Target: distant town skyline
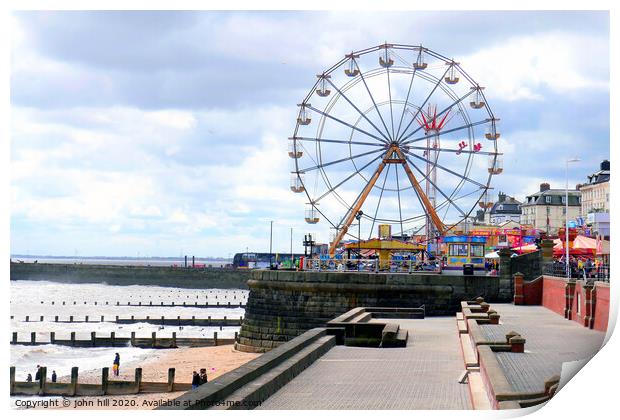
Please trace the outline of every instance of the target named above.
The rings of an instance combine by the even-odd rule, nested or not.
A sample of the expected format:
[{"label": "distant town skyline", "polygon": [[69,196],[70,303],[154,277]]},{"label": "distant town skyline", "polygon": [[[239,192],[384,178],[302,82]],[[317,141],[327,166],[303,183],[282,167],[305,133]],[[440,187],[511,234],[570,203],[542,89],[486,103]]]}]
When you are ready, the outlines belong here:
[{"label": "distant town skyline", "polygon": [[485,94],[501,120],[500,150],[504,153],[504,173],[493,178],[493,202],[500,190],[521,202],[545,181],[554,189],[565,188],[565,160],[576,155],[582,160],[570,165],[569,189],[583,183],[609,155],[609,13],[585,11],[447,12],[15,12],[11,17],[11,254],[72,255],[77,248],[82,255],[134,256],[141,255],[176,256],[181,248],[191,255],[223,257],[247,250],[268,252],[270,219],[275,221],[273,251],[289,251],[292,226],[294,252],[303,252],[302,235],[313,232],[321,243],[329,240],[328,224],[308,225],[303,220],[304,200],[290,192],[287,139],[293,132],[298,103],[315,81],[315,75],[351,51],[388,42],[426,45],[459,61],[475,79],[486,86]]}]

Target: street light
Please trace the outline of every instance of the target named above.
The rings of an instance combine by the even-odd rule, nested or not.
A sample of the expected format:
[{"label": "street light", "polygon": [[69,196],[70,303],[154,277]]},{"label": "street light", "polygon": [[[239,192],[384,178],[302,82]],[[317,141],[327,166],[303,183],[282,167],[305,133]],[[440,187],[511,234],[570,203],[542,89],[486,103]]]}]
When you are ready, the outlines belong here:
[{"label": "street light", "polygon": [[566,274],[567,278],[570,278],[569,248],[568,211],[569,210],[568,201],[568,167],[569,163],[579,162],[581,160],[576,157],[566,160],[566,177],[565,200],[565,264]]},{"label": "street light", "polygon": [[[358,222],[358,259],[361,259],[361,219],[364,213],[360,210],[356,213],[355,218]],[[359,260],[358,262],[358,272],[359,270]]]}]

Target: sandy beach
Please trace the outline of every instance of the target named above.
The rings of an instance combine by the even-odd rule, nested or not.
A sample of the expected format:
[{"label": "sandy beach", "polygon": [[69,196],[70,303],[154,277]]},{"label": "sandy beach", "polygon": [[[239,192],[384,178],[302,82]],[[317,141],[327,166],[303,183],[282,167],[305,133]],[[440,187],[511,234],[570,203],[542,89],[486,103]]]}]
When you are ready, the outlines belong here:
[{"label": "sandy beach", "polygon": [[[232,345],[225,345],[215,347],[167,349],[158,350],[150,357],[144,360],[123,364],[122,360],[122,348],[120,352],[121,366],[119,377],[110,377],[110,380],[134,380],[134,368],[142,367],[142,381],[167,382],[168,368],[172,367],[176,368],[175,377],[175,383],[191,383],[192,371],[206,368],[208,373],[208,379],[212,380],[225,373],[230,371],[259,356],[259,354],[235,351]],[[153,405],[147,403],[176,398],[185,392],[184,391],[168,393],[154,393],[134,394],[125,396],[95,397],[81,397],[69,398],[73,404],[68,409],[153,409]],[[101,371],[88,371],[80,372],[79,379],[80,383],[101,383]],[[114,406],[114,400],[132,400],[136,402],[130,407]],[[80,407],[74,407],[74,401],[86,401],[87,403]],[[70,377],[61,377],[58,382],[70,382]],[[109,400],[109,405],[99,402]],[[88,401],[92,401],[94,406],[90,407]]]}]

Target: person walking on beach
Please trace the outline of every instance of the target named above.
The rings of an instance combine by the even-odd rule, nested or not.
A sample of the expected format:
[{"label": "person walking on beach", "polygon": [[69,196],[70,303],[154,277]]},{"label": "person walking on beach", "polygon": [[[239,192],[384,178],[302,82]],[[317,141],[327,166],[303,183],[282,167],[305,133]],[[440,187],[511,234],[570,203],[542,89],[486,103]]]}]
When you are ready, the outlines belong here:
[{"label": "person walking on beach", "polygon": [[120,364],[120,357],[119,353],[115,353],[115,356],[113,364],[113,373],[115,376],[119,376]]},{"label": "person walking on beach", "polygon": [[26,379],[26,382],[32,382],[32,376],[29,372]]},{"label": "person walking on beach", "polygon": [[208,381],[206,370],[206,368],[202,368],[201,370],[200,368],[200,383],[201,385],[207,383]]},{"label": "person walking on beach", "polygon": [[55,369],[52,373],[51,379],[54,384],[57,380],[57,375],[55,371]]},{"label": "person walking on beach", "polygon": [[199,374],[195,371],[193,371],[192,384],[192,389],[196,389],[197,387],[201,385],[201,379]]}]

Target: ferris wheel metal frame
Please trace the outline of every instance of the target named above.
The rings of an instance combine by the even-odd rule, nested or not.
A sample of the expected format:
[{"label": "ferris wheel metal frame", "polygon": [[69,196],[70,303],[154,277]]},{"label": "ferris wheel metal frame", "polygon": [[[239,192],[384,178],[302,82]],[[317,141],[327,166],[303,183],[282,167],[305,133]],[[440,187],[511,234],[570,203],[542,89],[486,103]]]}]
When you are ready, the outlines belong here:
[{"label": "ferris wheel metal frame", "polygon": [[[295,163],[291,178],[291,190],[297,193],[305,192],[309,202],[305,218],[308,223],[318,223],[320,214],[337,232],[329,247],[329,253],[332,257],[340,241],[346,236],[353,221],[362,217],[372,221],[371,235],[376,222],[400,224],[402,236],[404,224],[424,219],[425,237],[427,242],[445,233],[470,216],[477,204],[486,211],[490,206],[487,197],[492,177],[503,172],[501,156],[496,143],[501,134],[497,131],[498,118],[492,112],[481,86],[455,61],[421,45],[391,44],[386,43],[351,53],[317,76],[317,80],[300,104],[293,136],[289,138],[289,155]],[[378,213],[384,191],[397,191],[399,218],[381,218]],[[401,193],[412,190],[424,213],[403,219],[401,207]],[[410,76],[409,86],[405,100],[393,98],[389,73]],[[331,219],[317,207],[326,197],[334,197],[346,210],[338,221]],[[365,185],[351,204],[337,190],[358,175],[365,181]],[[475,156],[488,155],[488,174],[486,179],[474,180],[468,176]],[[377,103],[368,82],[375,77],[386,75],[389,99]],[[439,157],[442,152],[467,156],[463,173],[440,164]],[[317,171],[328,190],[319,195],[312,196],[304,181],[305,174]],[[352,163],[355,171],[337,183],[332,182],[326,169],[345,162]],[[410,96],[415,81],[421,79],[434,86],[421,103],[411,103]],[[324,145],[348,145],[350,155],[334,160],[323,160]],[[351,130],[348,140],[324,137],[326,122],[334,123]],[[397,189],[385,189],[391,165],[401,165],[409,185],[401,189],[397,166],[395,172]],[[438,187],[437,170],[459,178],[458,185],[448,194]],[[364,87],[372,104],[363,110],[346,94],[357,87]],[[440,137],[450,133],[466,132],[468,141],[463,141],[455,148],[441,147]],[[333,109],[341,99],[359,115],[355,121],[346,121],[336,115]],[[364,214],[360,209],[373,190],[380,191],[374,215]],[[379,51],[379,67],[363,71],[359,58]],[[481,143],[475,144],[475,128],[483,124],[489,125],[484,137],[487,145],[491,142],[491,151],[483,151]],[[316,133],[313,137],[300,135],[300,130],[312,122],[309,111],[316,113],[319,117]],[[431,105],[431,100],[439,88],[450,104],[439,111]],[[447,66],[440,78],[429,72],[427,57]],[[443,209],[446,215],[451,206],[459,212],[460,220],[448,222],[437,213]],[[486,118],[474,120],[469,117],[465,102],[468,98],[471,109],[486,111]],[[314,143],[314,156],[309,156],[314,165],[300,166],[300,159],[312,149],[303,144]],[[455,201],[478,194],[473,206],[462,209]],[[458,94],[450,87],[460,82],[470,83],[470,90],[464,94]],[[311,100],[316,94],[319,98],[332,97],[322,109],[311,105]],[[340,68],[349,80],[339,86],[331,78]],[[444,125],[450,115],[450,120],[459,114],[464,124],[448,128]],[[465,184],[474,184],[478,189],[460,197],[455,197]],[[372,150],[354,154],[352,146],[374,147]],[[394,105],[403,106],[396,126],[394,118]],[[412,52],[414,59],[406,61],[396,51]],[[381,107],[389,108],[389,119],[379,111]],[[365,175],[362,171],[375,167],[371,176]],[[359,158],[372,157],[369,162],[362,164]],[[385,170],[382,186],[376,185]],[[354,134],[367,139],[363,141],[353,139]],[[402,66],[395,65],[395,58],[406,64]],[[442,196],[442,203],[437,203],[437,193]],[[426,147],[415,144],[426,141]]]}]

